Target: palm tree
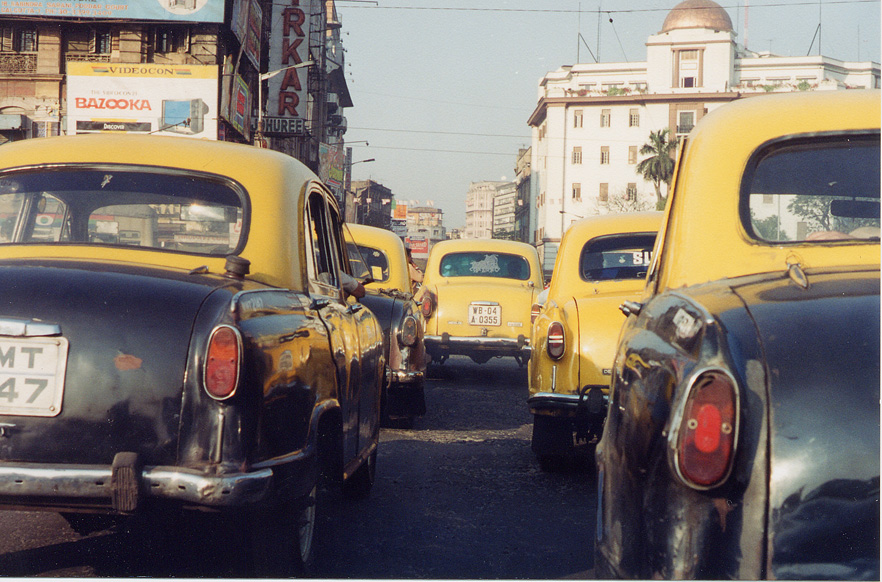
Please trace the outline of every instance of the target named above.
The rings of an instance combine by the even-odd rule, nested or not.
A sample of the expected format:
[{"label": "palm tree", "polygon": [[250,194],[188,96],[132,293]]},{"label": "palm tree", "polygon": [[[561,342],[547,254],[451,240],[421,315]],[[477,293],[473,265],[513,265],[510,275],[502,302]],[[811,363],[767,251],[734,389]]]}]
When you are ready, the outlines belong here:
[{"label": "palm tree", "polygon": [[669,139],[670,133],[669,128],[650,132],[649,142],[643,145],[639,151],[643,155],[650,155],[645,159],[640,161],[636,168],[637,172],[642,175],[644,179],[653,183],[657,197],[657,208],[663,208],[665,199],[661,192],[661,182],[669,185],[673,175],[674,165],[674,160],[671,154],[675,149],[678,143],[678,138]]}]

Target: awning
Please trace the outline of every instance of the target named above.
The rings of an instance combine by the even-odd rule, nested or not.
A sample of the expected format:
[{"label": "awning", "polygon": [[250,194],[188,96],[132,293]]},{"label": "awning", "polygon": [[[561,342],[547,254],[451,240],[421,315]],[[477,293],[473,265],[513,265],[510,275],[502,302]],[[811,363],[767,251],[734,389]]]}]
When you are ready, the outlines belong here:
[{"label": "awning", "polygon": [[26,116],[19,114],[0,114],[0,131],[5,130],[21,130],[26,122]]}]

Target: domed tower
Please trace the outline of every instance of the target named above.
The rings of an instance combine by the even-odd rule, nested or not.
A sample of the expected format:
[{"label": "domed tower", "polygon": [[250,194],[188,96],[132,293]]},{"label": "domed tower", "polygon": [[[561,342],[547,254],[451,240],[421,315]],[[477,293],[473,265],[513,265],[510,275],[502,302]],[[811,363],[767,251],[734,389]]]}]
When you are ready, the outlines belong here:
[{"label": "domed tower", "polygon": [[683,0],[672,9],[665,18],[660,32],[647,40],[647,65],[652,77],[648,79],[650,91],[662,92],[668,89],[674,93],[687,93],[726,92],[732,83],[736,54],[735,34],[731,19],[724,8],[712,0]]},{"label": "domed tower", "polygon": [[727,12],[719,5],[711,0],[685,0],[672,9],[666,18],[661,29],[661,33],[682,29],[704,29],[729,32],[733,31],[732,22]]}]

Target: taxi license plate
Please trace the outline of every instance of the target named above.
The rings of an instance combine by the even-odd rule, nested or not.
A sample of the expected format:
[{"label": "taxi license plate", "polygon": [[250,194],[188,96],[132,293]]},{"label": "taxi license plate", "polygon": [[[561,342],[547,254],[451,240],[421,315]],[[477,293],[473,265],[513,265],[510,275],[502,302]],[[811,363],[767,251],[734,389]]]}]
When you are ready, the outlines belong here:
[{"label": "taxi license plate", "polygon": [[16,338],[2,337],[0,341],[0,414],[7,415],[51,417],[60,414],[63,392],[69,341],[63,337],[40,338]]},{"label": "taxi license plate", "polygon": [[501,326],[501,307],[497,305],[474,304],[474,303],[469,305],[469,325],[484,326]]}]

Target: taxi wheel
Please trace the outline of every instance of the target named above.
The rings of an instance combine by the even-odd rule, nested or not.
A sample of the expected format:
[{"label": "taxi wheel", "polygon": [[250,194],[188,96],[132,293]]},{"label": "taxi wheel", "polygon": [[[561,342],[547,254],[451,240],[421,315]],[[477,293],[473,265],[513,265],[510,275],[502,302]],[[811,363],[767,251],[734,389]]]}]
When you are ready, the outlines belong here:
[{"label": "taxi wheel", "polygon": [[248,561],[247,568],[249,577],[301,577],[309,575],[313,562],[316,529],[317,487],[314,486],[309,494],[299,499],[280,499],[273,503],[251,509],[247,512],[246,529],[245,535],[248,539]]}]

